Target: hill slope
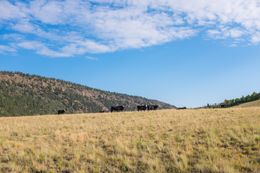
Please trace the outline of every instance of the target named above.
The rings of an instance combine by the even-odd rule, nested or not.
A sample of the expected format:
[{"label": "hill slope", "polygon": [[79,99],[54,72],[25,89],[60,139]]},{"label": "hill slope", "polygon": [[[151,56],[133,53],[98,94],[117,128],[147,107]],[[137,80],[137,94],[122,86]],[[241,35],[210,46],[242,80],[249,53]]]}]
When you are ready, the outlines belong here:
[{"label": "hill slope", "polygon": [[83,172],[110,172],[119,173],[123,172],[136,173],[158,173],[162,172],[177,173],[259,173],[260,169],[259,150],[260,152],[260,108],[229,108],[227,109],[175,110],[162,110],[158,111],[144,112],[89,114],[58,116],[4,117],[0,118],[0,172],[62,172],[66,173]]},{"label": "hill slope", "polygon": [[174,106],[154,100],[150,100],[142,97],[130,96],[128,95],[104,91],[65,81],[20,73],[0,72],[0,115],[24,115],[47,114],[52,114],[56,113],[58,109],[65,109],[69,113],[96,112],[109,110],[110,106],[115,105],[122,105],[126,106],[126,110],[131,110],[135,109],[136,105],[143,104],[156,104],[160,106],[160,108],[171,108]]},{"label": "hill slope", "polygon": [[227,99],[223,101],[225,102],[223,102],[218,104],[209,105],[209,103],[206,107],[205,105],[205,108],[225,108],[237,106],[242,105],[250,105],[252,101],[253,102],[259,100],[260,100],[260,92],[256,93],[258,92],[253,92],[252,94],[245,96],[243,96],[239,98],[231,99],[227,100]]},{"label": "hill slope", "polygon": [[260,107],[260,100],[255,100],[257,101],[254,101],[242,104],[241,104],[236,107]]}]

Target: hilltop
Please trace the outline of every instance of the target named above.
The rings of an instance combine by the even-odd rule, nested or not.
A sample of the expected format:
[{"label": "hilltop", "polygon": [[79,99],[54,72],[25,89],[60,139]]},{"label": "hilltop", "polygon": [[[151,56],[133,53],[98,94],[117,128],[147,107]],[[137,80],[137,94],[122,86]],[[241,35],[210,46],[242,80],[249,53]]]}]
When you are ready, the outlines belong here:
[{"label": "hilltop", "polygon": [[86,86],[52,78],[48,78],[40,76],[14,72],[0,72],[0,116],[32,115],[49,114],[55,114],[58,109],[64,109],[68,113],[84,113],[93,112],[108,111],[112,105],[124,105],[127,111],[134,110],[137,105],[144,104],[157,104],[162,109],[175,107],[166,103],[137,96],[132,96],[125,94],[116,93],[114,92],[104,91]]}]

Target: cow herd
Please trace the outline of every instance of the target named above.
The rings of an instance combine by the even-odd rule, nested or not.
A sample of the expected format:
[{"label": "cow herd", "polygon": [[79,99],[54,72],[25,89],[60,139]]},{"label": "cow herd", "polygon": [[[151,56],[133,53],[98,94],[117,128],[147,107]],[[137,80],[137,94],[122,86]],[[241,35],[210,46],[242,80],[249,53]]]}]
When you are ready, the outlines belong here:
[{"label": "cow herd", "polygon": [[152,110],[156,110],[160,107],[157,105],[138,105],[137,107],[137,111],[141,111]]},{"label": "cow herd", "polygon": [[[160,107],[157,105],[138,105],[137,107],[137,111],[144,111],[149,110],[147,111],[152,110],[156,110]],[[111,106],[110,112],[119,112],[124,111],[124,109],[125,107],[121,105],[119,106]]]},{"label": "cow herd", "polygon": [[[139,105],[135,108],[137,108],[137,111],[147,111],[145,110],[149,111],[152,110],[156,110],[160,107],[157,105]],[[117,106],[112,106],[111,105],[110,112],[121,112],[125,110],[125,107],[121,105]],[[57,113],[60,114],[64,114],[65,112],[65,110],[58,110]],[[102,112],[107,112],[105,111],[99,111]]]}]

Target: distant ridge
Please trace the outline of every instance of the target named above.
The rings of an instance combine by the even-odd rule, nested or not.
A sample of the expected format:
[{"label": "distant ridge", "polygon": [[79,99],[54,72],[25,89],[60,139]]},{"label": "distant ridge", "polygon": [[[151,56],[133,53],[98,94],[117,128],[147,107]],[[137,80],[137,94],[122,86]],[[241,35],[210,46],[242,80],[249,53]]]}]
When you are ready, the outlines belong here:
[{"label": "distant ridge", "polygon": [[97,89],[66,81],[34,75],[31,75],[18,72],[0,72],[0,116],[9,116],[28,115],[51,114],[56,113],[58,109],[64,109],[68,113],[78,113],[93,112],[108,111],[111,105],[124,105],[128,111],[134,110],[137,105],[144,104],[157,104],[161,108],[175,108],[172,105],[162,102],[156,100],[152,100],[137,96],[133,96],[112,92],[104,91]]}]

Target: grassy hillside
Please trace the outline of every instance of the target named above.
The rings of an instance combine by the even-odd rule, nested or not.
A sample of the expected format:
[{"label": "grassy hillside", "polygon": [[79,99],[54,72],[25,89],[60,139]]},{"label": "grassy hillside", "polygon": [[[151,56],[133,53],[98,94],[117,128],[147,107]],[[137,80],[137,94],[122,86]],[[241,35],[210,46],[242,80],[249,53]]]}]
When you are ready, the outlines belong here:
[{"label": "grassy hillside", "polygon": [[108,111],[111,106],[116,105],[124,105],[127,110],[134,110],[138,104],[157,104],[161,108],[172,108],[172,106],[168,104],[154,100],[150,100],[142,97],[130,96],[128,95],[104,91],[60,80],[31,75],[20,73],[0,72],[0,116],[10,115],[12,116],[19,115],[52,114],[56,113],[58,109],[63,109],[70,113],[95,112]]},{"label": "grassy hillside", "polygon": [[242,104],[241,104],[236,107],[260,107],[260,100],[256,100],[258,101],[254,101]]},{"label": "grassy hillside", "polygon": [[245,96],[240,97],[240,98],[231,99],[227,100],[229,99],[224,100],[224,102],[218,104],[208,105],[204,107],[208,108],[225,108],[237,106],[242,104],[249,103],[250,106],[250,102],[256,101],[260,99],[260,93],[254,92],[252,94]]},{"label": "grassy hillside", "polygon": [[4,117],[0,118],[0,172],[88,172],[185,172],[208,173],[235,173],[239,172],[246,173],[250,172],[255,173],[260,172],[260,108],[232,108],[227,109],[178,110],[166,110],[147,112],[136,112],[93,114],[81,114],[77,116],[72,115],[56,116],[10,117]]}]

